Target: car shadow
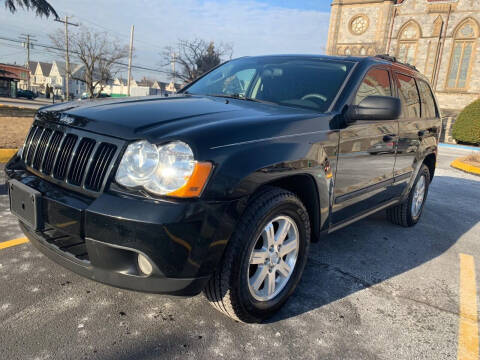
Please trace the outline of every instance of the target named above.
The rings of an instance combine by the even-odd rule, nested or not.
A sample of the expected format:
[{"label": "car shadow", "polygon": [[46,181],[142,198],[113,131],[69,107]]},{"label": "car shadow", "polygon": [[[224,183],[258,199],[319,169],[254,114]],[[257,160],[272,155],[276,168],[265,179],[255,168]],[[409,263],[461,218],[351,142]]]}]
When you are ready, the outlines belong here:
[{"label": "car shadow", "polygon": [[480,221],[480,216],[476,210],[480,196],[480,181],[475,181],[445,176],[436,176],[431,186],[422,218],[415,227],[405,228],[389,223],[385,211],[378,213],[329,235],[318,242],[311,245],[309,258],[301,281],[295,292],[285,306],[273,317],[267,323],[275,322],[308,312],[399,275],[415,268],[441,255],[456,243],[458,239]]}]

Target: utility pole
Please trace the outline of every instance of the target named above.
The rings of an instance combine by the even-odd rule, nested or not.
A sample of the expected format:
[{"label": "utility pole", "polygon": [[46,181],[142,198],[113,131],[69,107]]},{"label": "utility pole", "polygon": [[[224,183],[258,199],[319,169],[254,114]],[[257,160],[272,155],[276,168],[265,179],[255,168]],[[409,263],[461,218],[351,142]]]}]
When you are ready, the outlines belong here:
[{"label": "utility pole", "polygon": [[133,49],[133,45],[134,29],[134,25],[131,26],[130,43],[129,52],[128,71],[127,90],[127,96],[130,96],[131,76],[132,57]]},{"label": "utility pole", "polygon": [[[29,67],[30,59],[30,49],[33,48],[33,44],[31,42],[37,40],[31,39],[35,37],[35,36],[28,34],[21,34],[21,39],[25,41],[24,42],[23,44],[27,51],[26,56],[26,61],[25,68],[30,71]],[[27,89],[30,90],[30,75],[28,75],[27,78]]]},{"label": "utility pole", "polygon": [[65,24],[65,33],[66,55],[66,62],[65,77],[66,97],[66,101],[69,101],[69,76],[70,72],[69,55],[69,46],[68,29],[68,25],[76,26],[80,26],[78,24],[70,23],[68,21],[68,16],[65,16],[65,20],[55,19],[55,21],[60,22]]}]

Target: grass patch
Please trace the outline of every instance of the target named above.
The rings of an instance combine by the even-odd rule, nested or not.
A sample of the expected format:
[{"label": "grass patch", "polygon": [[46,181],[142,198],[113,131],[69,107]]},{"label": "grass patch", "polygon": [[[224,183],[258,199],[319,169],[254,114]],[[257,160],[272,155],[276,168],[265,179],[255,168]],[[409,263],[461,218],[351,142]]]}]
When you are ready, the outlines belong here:
[{"label": "grass patch", "polygon": [[0,119],[0,149],[17,149],[22,145],[29,130],[33,121],[33,117],[18,117],[2,116]]},{"label": "grass patch", "polygon": [[478,166],[480,167],[480,153],[473,153],[461,160],[473,165]]}]

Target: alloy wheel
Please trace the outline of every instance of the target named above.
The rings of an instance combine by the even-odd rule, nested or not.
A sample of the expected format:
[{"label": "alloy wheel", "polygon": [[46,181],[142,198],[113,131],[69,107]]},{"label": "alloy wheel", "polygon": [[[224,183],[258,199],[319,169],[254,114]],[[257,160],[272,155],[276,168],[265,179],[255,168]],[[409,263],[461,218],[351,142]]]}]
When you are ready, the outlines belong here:
[{"label": "alloy wheel", "polygon": [[419,179],[415,186],[412,201],[411,208],[411,212],[413,217],[418,217],[420,214],[424,200],[425,196],[426,184],[425,175],[422,175]]},{"label": "alloy wheel", "polygon": [[267,224],[258,238],[249,259],[248,287],[252,296],[259,301],[267,301],[273,299],[283,290],[294,271],[297,259],[299,247],[299,232],[296,224],[294,220],[288,216],[282,215],[276,217]]}]

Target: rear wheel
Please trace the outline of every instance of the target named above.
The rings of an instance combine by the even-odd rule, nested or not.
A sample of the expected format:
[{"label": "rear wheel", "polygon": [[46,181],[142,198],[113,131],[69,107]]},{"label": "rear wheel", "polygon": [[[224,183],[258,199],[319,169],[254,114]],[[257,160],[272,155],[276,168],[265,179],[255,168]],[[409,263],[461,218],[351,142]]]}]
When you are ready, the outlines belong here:
[{"label": "rear wheel", "polygon": [[428,193],[430,181],[430,173],[428,167],[423,164],[417,176],[407,199],[407,200],[402,203],[391,208],[387,209],[387,216],[392,223],[406,227],[414,226],[419,220],[422,214],[424,206]]},{"label": "rear wheel", "polygon": [[204,291],[207,298],[216,309],[235,320],[245,322],[258,322],[275,313],[287,300],[294,290],[301,277],[306,262],[310,239],[310,224],[308,214],[302,202],[292,192],[272,187],[255,196],[248,206],[229,242],[220,266],[211,278]]}]

